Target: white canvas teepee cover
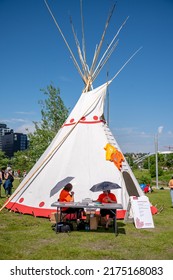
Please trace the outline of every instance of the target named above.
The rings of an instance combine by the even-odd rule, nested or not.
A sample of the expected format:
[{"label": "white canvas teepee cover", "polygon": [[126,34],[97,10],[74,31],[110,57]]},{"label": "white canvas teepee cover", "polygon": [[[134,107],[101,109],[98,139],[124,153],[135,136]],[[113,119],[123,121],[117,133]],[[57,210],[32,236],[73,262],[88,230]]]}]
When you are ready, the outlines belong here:
[{"label": "white canvas teepee cover", "polygon": [[[109,181],[117,183],[121,188],[114,191],[119,203],[123,204],[123,210],[119,216],[123,218],[129,199],[129,194],[139,196],[144,195],[131,170],[126,161],[124,161],[121,171],[117,168],[113,162],[106,160],[104,147],[109,143],[120,151],[119,147],[106,124],[103,118],[104,103],[107,87],[107,83],[93,90],[82,94],[73,110],[59,132],[50,145],[35,165],[24,179],[11,197],[9,202],[6,206],[7,208],[18,212],[32,214],[36,216],[43,216],[48,217],[52,211],[56,211],[50,205],[57,200],[60,192],[52,191],[56,189],[56,185],[61,181],[69,177],[73,185],[73,189],[75,193],[75,201],[80,201],[86,198],[96,199],[99,193],[94,193],[89,190],[93,185],[105,181]],[[130,193],[128,188],[131,188]]]}]

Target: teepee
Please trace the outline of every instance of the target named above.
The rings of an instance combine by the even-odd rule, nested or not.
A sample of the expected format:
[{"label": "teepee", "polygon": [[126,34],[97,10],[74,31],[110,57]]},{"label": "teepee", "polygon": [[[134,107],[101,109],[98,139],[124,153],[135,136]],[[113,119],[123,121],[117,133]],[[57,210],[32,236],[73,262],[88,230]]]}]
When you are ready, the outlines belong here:
[{"label": "teepee", "polygon": [[47,7],[70,52],[74,63],[78,71],[81,76],[85,86],[79,100],[60,130],[50,145],[27,175],[13,194],[3,206],[16,212],[31,214],[37,216],[49,217],[51,213],[56,210],[50,205],[56,201],[64,182],[71,181],[75,194],[75,201],[81,201],[86,198],[96,199],[99,194],[89,191],[92,186],[103,181],[109,181],[117,183],[121,188],[114,191],[119,203],[123,204],[123,210],[119,210],[118,214],[118,218],[123,218],[125,214],[130,196],[140,196],[144,195],[118,144],[112,134],[104,118],[104,104],[108,86],[135,54],[129,59],[112,79],[106,83],[94,89],[93,88],[93,82],[96,78],[116,47],[117,43],[116,39],[119,33],[126,21],[121,26],[107,49],[98,63],[97,62],[108,24],[112,15],[114,6],[107,20],[104,31],[102,35],[100,43],[96,49],[91,67],[89,68],[86,62],[85,49],[84,31],[82,22],[83,45],[82,52],[73,27],[72,27],[82,68],[80,67],[46,1],[45,2]]}]

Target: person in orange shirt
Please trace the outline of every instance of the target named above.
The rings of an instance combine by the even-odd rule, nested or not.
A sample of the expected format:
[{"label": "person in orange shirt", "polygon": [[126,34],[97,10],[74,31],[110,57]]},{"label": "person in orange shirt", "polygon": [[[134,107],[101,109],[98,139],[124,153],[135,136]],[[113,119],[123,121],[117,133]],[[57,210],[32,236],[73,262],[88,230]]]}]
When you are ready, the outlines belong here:
[{"label": "person in orange shirt", "polygon": [[[69,203],[70,202],[74,202],[74,192],[72,190],[73,187],[72,184],[68,183],[62,190],[60,193],[58,201],[61,202]],[[81,217],[81,211],[83,211],[83,209],[81,208],[73,208],[63,207],[61,211],[65,213],[76,213],[77,215],[77,219],[80,219]]]},{"label": "person in orange shirt", "polygon": [[74,192],[72,190],[73,187],[72,184],[68,183],[63,189],[60,193],[59,197],[59,201],[62,202],[73,202],[74,200]]},{"label": "person in orange shirt", "polygon": [[[108,191],[103,191],[103,193],[99,195],[99,197],[97,199],[98,202],[103,203],[117,203],[117,201],[116,197],[112,192],[111,194],[110,190],[106,190]],[[104,217],[106,224],[105,228],[108,229],[109,227],[110,222],[113,220],[115,214],[115,210],[113,209],[101,209],[100,212],[101,217]],[[108,218],[107,220],[107,216],[109,216]]]}]

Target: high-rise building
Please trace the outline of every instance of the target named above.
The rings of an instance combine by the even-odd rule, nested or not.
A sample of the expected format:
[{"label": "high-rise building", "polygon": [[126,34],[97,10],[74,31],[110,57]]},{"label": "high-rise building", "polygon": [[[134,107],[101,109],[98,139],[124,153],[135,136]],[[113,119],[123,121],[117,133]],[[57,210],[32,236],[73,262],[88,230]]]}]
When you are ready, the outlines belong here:
[{"label": "high-rise building", "polygon": [[5,152],[6,156],[10,157],[9,158],[13,157],[14,153],[15,152],[19,151],[23,151],[27,149],[28,145],[27,135],[22,133],[6,132],[4,136],[2,138],[2,151]]},{"label": "high-rise building", "polygon": [[6,124],[0,123],[0,150],[2,150],[2,138],[5,134],[7,132],[13,133],[13,129],[8,128]]}]

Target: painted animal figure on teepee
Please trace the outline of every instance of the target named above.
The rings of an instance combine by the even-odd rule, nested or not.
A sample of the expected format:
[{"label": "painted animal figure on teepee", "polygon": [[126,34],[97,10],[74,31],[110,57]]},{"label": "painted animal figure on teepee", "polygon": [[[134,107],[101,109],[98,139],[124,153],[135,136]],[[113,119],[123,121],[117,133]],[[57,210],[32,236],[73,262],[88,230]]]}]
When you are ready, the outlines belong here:
[{"label": "painted animal figure on teepee", "polygon": [[[44,1],[53,19],[69,50],[75,65],[85,85],[84,89],[76,105],[58,133],[50,145],[24,179],[16,190],[3,207],[10,209],[16,212],[31,214],[37,216],[49,217],[51,213],[56,210],[50,205],[56,201],[59,195],[59,191],[64,187],[65,182],[69,181],[74,185],[75,197],[75,201],[80,201],[86,198],[96,199],[98,194],[89,190],[94,185],[104,181],[109,181],[118,184],[121,188],[113,190],[117,198],[117,201],[123,205],[123,210],[118,210],[117,215],[118,218],[124,218],[129,200],[129,196],[140,196],[144,195],[118,144],[112,134],[104,118],[104,103],[108,86],[137,52],[135,52],[110,81],[94,89],[93,88],[93,82],[96,78],[116,47],[117,43],[116,39],[120,31],[126,22],[124,22],[115,35],[108,48],[98,63],[97,62],[107,28],[114,9],[114,6],[111,12],[106,23],[101,39],[93,59],[90,69],[86,63],[85,51],[81,51],[75,32],[74,35],[82,67],[80,67],[46,1]],[[85,50],[84,31],[83,34],[83,46],[82,50]]]}]

